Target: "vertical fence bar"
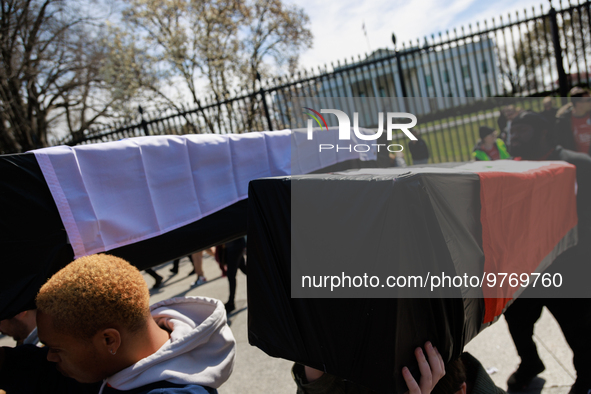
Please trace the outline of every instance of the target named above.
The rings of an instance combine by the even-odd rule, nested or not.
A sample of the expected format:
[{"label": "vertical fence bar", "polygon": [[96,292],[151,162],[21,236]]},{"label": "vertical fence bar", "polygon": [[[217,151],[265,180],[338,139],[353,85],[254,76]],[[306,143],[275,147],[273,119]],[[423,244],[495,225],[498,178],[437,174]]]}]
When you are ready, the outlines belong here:
[{"label": "vertical fence bar", "polygon": [[[569,8],[568,13],[569,17],[570,27],[572,38],[571,37],[572,42],[575,61],[577,73],[577,84],[580,83],[581,77],[580,67],[577,46],[577,41],[575,32],[574,28],[575,23],[573,15],[573,9],[569,0]],[[566,25],[565,27],[565,33],[566,43],[568,47],[568,36],[566,33]],[[575,86],[574,81],[571,80],[571,84]],[[571,75],[572,77],[572,72]]]},{"label": "vertical fence bar", "polygon": [[[455,83],[458,96],[458,104],[461,104],[458,80],[455,60],[453,58],[453,51],[451,51],[452,57],[452,64],[453,76]],[[471,145],[466,131],[466,125],[464,121],[463,123],[461,112],[459,115],[465,143],[465,145],[469,150]],[[456,45],[456,53],[459,61],[460,56],[461,56],[457,39],[457,32],[454,28],[455,41]],[[448,36],[449,38],[449,33]]]},{"label": "vertical fence bar", "polygon": [[585,76],[585,83],[589,85],[589,72],[590,70],[588,66],[586,54],[585,36],[584,27],[582,19],[583,10],[583,6],[579,5],[577,8],[577,12],[579,19],[579,26],[581,41],[582,52],[582,56],[584,64]]},{"label": "vertical fence bar", "polygon": [[556,66],[558,74],[559,93],[560,97],[564,98],[567,96],[569,87],[567,77],[563,65],[562,52],[562,48],[560,43],[559,30],[557,19],[557,12],[552,6],[549,13],[550,24],[552,37],[552,41],[554,50]]},{"label": "vertical fence bar", "polygon": [[[524,18],[526,22],[524,22],[526,30],[527,39],[530,59],[531,63],[533,79],[533,85],[534,93],[538,93],[538,87],[536,71],[537,67],[537,63],[533,53],[532,45],[531,30],[529,26],[529,22],[527,22],[527,10],[524,8]],[[534,22],[534,28],[535,26],[535,20]],[[528,94],[531,95],[531,92]]]},{"label": "vertical fence bar", "polygon": [[545,68],[543,55],[541,51],[542,42],[540,38],[539,31],[539,18],[535,17],[535,7],[532,7],[532,14],[534,18],[535,37],[537,53],[536,53],[538,65],[540,69],[541,79],[541,91],[547,91],[545,82],[544,69]]}]

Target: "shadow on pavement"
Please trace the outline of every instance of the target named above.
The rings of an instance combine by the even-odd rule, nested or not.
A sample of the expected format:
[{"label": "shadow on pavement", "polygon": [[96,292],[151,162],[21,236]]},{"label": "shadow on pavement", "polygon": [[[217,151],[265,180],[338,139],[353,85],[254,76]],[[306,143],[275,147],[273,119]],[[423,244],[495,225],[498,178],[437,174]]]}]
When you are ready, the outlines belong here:
[{"label": "shadow on pavement", "polygon": [[521,391],[517,391],[509,390],[506,392],[509,394],[541,394],[544,386],[546,382],[546,380],[538,376],[538,377],[534,378],[526,390]]},{"label": "shadow on pavement", "polygon": [[[185,296],[189,291],[190,291],[197,288],[219,280],[224,278],[223,276],[219,276],[213,279],[209,279],[204,283],[198,286],[193,286],[189,285],[187,289],[174,295],[172,295],[168,298],[181,297]],[[168,282],[164,281],[160,288],[150,290],[150,295],[158,294],[159,293],[168,285],[174,284],[182,280],[184,280],[188,277],[184,277],[174,282],[166,283]],[[197,279],[196,275],[195,277],[195,281]]]},{"label": "shadow on pavement", "polygon": [[239,309],[236,310],[227,315],[227,322],[228,326],[231,326],[235,317],[239,314],[247,310],[248,308],[248,306],[244,306],[243,308]]}]

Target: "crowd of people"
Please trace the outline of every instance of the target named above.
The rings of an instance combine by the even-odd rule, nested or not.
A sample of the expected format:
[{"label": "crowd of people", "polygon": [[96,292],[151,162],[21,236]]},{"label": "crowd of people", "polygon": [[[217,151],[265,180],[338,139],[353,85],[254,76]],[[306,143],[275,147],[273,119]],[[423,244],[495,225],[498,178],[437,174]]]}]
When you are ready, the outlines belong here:
[{"label": "crowd of people", "polygon": [[[543,110],[538,113],[510,105],[502,108],[498,121],[500,139],[494,129],[484,126],[479,128],[480,140],[473,150],[475,160],[494,160],[516,158],[524,160],[561,160],[576,165],[578,231],[579,243],[560,255],[548,270],[570,277],[569,287],[585,289],[584,282],[576,283],[581,268],[587,263],[591,238],[591,161],[590,153],[591,139],[591,96],[589,91],[580,87],[575,87],[569,92],[570,102],[558,109],[553,107],[553,99],[547,96],[543,101]],[[591,388],[591,362],[588,355],[591,350],[591,341],[588,334],[591,329],[591,300],[587,298],[575,298],[563,299],[528,288],[504,313],[512,337],[521,360],[519,367],[508,379],[507,386],[512,391],[525,390],[536,376],[546,369],[540,358],[533,340],[534,324],[539,319],[544,305],[553,314],[574,354],[573,361],[577,374],[577,378],[569,393],[588,393]]]},{"label": "crowd of people", "polygon": [[[24,311],[11,318],[0,321],[0,332],[13,337],[18,345],[13,348],[0,348],[0,393],[23,393],[214,393],[229,378],[234,366],[236,343],[227,322],[227,314],[235,309],[236,277],[238,269],[246,273],[246,238],[239,238],[206,252],[214,255],[229,283],[229,300],[225,303],[208,297],[178,297],[150,305],[147,284],[138,269],[118,257],[102,254],[79,258],[56,273],[41,288],[36,299],[37,309]],[[517,158],[524,160],[562,160],[577,166],[577,188],[578,244],[560,255],[550,269],[576,279],[577,267],[586,262],[591,251],[591,175],[591,96],[587,90],[577,87],[570,91],[570,103],[559,109],[552,108],[552,99],[544,99],[544,110],[538,113],[511,106],[503,107],[497,130],[484,126],[479,128],[480,140],[473,152],[474,160],[493,160]],[[534,325],[545,305],[557,320],[573,353],[577,378],[569,393],[575,394],[591,392],[591,337],[591,300],[587,298],[569,299],[521,296],[504,313],[521,362],[507,383],[511,391],[525,390],[534,378],[545,368],[532,339]],[[437,347],[429,342],[414,351],[421,375],[418,383],[405,366],[402,375],[411,394],[501,393],[476,359],[467,353],[445,365]],[[299,393],[370,393],[367,389],[345,379],[296,363],[291,371]],[[411,147],[414,163],[420,164],[428,161],[428,148],[420,137]],[[202,267],[202,251],[191,256],[197,286],[206,282]],[[161,284],[162,278],[156,273],[154,288]],[[177,275],[179,259],[170,270]]]},{"label": "crowd of people", "polygon": [[[19,393],[102,394],[116,393],[159,394],[163,393],[212,394],[228,379],[234,367],[236,343],[226,319],[226,309],[220,301],[205,297],[177,297],[149,305],[149,289],[139,270],[121,258],[105,254],[96,254],[77,259],[53,275],[41,288],[36,297],[36,309],[2,321],[2,330],[18,340],[18,347],[0,347],[0,390],[9,394]],[[411,394],[429,394],[446,372],[443,359],[435,347],[427,342],[424,353],[420,347],[415,352],[421,375],[418,383],[406,367],[401,371]],[[24,342],[33,332],[37,333],[39,345]]]},{"label": "crowd of people", "polygon": [[[560,108],[554,107],[554,101],[552,97],[545,97],[542,103],[544,108],[538,113],[545,122],[544,126],[550,128],[549,132],[553,142],[565,149],[586,154],[590,154],[591,136],[591,98],[589,90],[576,86],[569,92],[570,102]],[[514,105],[508,105],[501,108],[500,115],[497,121],[498,131],[486,126],[480,126],[479,131],[480,139],[473,150],[473,156],[475,160],[495,160],[512,158],[510,153],[515,122],[525,113],[532,113]]]},{"label": "crowd of people", "polygon": [[[589,154],[591,141],[591,98],[588,90],[577,86],[570,90],[570,102],[560,108],[555,108],[553,97],[545,97],[542,102],[543,108],[539,113],[552,127],[552,133],[556,143],[566,149],[578,152]],[[511,140],[514,121],[524,112],[528,112],[518,106],[512,105],[505,105],[500,110],[500,115],[497,120],[497,129],[486,126],[480,126],[478,132],[480,138],[472,150],[473,159],[479,161],[510,159],[509,146]],[[426,142],[421,136],[420,130],[414,128],[413,132],[417,140],[409,141],[408,146],[412,159],[412,165],[422,165],[428,163],[430,156],[429,148]]]}]

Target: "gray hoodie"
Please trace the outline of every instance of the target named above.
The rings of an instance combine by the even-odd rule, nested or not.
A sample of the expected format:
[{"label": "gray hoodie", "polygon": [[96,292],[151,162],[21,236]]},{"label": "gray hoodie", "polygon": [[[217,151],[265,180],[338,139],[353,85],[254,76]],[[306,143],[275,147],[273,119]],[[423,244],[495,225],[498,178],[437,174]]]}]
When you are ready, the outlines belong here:
[{"label": "gray hoodie", "polygon": [[144,386],[155,382],[166,381],[177,384],[192,384],[216,388],[222,385],[229,377],[233,368],[235,353],[235,340],[229,327],[226,323],[226,311],[221,301],[205,297],[178,297],[159,302],[151,306],[151,313],[158,325],[172,332],[171,337],[158,351],[108,378],[104,382],[99,394],[103,392],[104,385],[108,385],[119,390],[128,390]]}]

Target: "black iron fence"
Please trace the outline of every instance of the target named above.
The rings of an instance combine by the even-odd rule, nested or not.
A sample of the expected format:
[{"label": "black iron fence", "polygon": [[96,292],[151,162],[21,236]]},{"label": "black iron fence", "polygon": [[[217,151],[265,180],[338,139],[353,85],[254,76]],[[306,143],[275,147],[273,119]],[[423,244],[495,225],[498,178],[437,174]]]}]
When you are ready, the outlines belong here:
[{"label": "black iron fence", "polygon": [[[454,109],[469,105],[471,97],[490,98],[494,101],[494,97],[538,97],[550,95],[565,97],[573,85],[589,85],[591,60],[591,1],[572,5],[569,0],[568,7],[563,5],[544,11],[542,6],[487,21],[403,44],[396,49],[379,49],[368,55],[307,71],[262,82],[256,91],[240,92],[223,100],[205,99],[180,111],[169,109],[145,113],[140,109],[137,119],[121,124],[92,128],[79,135],[70,135],[58,143],[72,145],[116,140],[133,136],[202,133],[242,133],[252,131],[275,130],[293,127],[292,99],[299,97],[318,97],[324,108],[335,108],[333,99],[345,97],[421,97],[421,100],[411,100],[409,111],[426,121],[433,118],[433,114],[447,114]],[[446,153],[432,156],[433,161],[466,160],[469,156],[469,146],[475,138],[473,130],[458,152],[442,146],[449,137],[444,126],[429,131],[434,150]],[[361,127],[375,127],[371,122],[364,124],[360,121]]]}]

